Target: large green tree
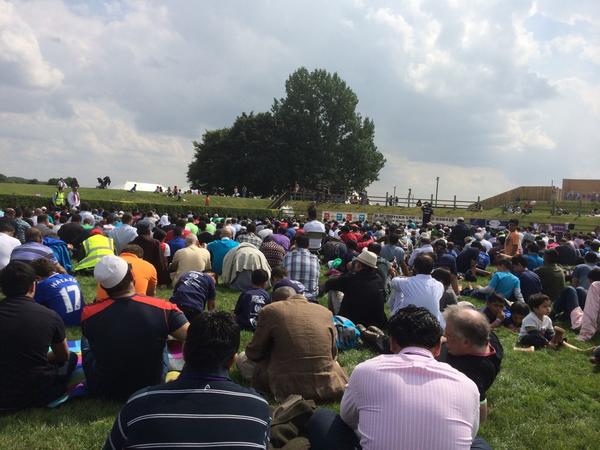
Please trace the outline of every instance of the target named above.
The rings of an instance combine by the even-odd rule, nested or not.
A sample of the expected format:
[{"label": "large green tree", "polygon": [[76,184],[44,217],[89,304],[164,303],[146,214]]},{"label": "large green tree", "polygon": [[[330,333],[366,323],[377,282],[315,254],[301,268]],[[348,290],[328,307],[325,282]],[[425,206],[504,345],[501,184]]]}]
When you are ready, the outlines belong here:
[{"label": "large green tree", "polygon": [[204,133],[202,142],[194,142],[196,153],[188,171],[188,178],[193,186],[211,190],[220,187],[230,190],[235,186],[246,185],[250,191],[260,194],[267,194],[288,188],[296,182],[309,189],[325,185],[333,192],[361,190],[376,180],[385,160],[374,144],[374,123],[355,111],[359,100],[355,94],[337,74],[331,74],[324,70],[309,71],[301,67],[286,80],[286,96],[274,102],[270,113],[243,114],[237,118],[232,127]]}]

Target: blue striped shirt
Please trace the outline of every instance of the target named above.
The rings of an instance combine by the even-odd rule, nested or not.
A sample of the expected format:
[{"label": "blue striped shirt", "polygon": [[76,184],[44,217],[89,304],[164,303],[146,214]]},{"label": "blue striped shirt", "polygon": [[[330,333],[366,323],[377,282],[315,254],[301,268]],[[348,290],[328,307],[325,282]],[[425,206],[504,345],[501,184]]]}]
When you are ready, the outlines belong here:
[{"label": "blue striped shirt", "polygon": [[242,387],[234,383],[228,378],[226,373],[207,374],[185,368],[178,380],[169,383],[142,389],[131,396],[117,417],[103,449],[167,449],[190,448],[223,448],[235,450],[246,449],[267,449],[270,423],[268,403],[252,389]]}]

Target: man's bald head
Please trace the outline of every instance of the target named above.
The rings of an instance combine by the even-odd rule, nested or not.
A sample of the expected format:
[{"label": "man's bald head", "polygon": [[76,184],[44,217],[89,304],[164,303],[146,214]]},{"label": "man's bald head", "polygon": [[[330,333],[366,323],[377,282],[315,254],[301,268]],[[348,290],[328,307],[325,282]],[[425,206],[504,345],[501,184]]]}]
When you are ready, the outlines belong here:
[{"label": "man's bald head", "polygon": [[185,237],[185,245],[188,246],[196,245],[198,241],[198,239],[196,235],[192,233],[191,233]]},{"label": "man's bald head", "polygon": [[456,305],[450,305],[444,312],[444,317],[446,321],[446,326],[450,325],[454,335],[469,343],[471,346],[480,348],[485,346],[488,343],[491,330],[490,325],[486,317],[479,311],[468,306]]},{"label": "man's bald head", "polygon": [[231,239],[233,235],[233,232],[231,227],[230,226],[226,226],[222,228],[221,233],[221,238],[226,237]]}]

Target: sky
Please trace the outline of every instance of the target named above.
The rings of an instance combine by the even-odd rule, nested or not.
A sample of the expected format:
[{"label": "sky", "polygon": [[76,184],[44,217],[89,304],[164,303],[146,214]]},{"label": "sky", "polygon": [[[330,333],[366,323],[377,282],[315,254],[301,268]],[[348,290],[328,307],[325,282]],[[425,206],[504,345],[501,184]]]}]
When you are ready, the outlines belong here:
[{"label": "sky", "polygon": [[42,179],[76,175],[83,186],[93,186],[97,176],[110,175],[115,186],[131,180],[169,185],[186,185],[186,171],[194,153],[192,141],[200,140],[204,131],[229,126],[241,112],[269,111],[274,99],[283,97],[285,79],[300,66],[337,72],[359,97],[358,112],[375,120],[376,144],[388,161],[368,193],[378,195],[395,190],[404,197],[410,188],[417,197],[426,197],[435,191],[435,178],[439,177],[439,198],[482,199],[520,185],[560,185],[561,178],[599,178],[596,153],[600,145],[600,2],[596,0],[546,1],[507,0],[303,1],[98,1],[0,1],[0,174]]}]

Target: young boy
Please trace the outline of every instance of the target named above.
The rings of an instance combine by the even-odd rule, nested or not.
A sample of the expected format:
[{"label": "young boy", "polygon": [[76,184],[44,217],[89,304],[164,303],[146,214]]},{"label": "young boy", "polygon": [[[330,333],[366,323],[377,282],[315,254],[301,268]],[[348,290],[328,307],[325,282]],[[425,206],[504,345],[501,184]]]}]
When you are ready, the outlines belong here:
[{"label": "young boy", "polygon": [[514,302],[510,307],[511,316],[505,321],[505,325],[512,331],[519,332],[522,324],[523,319],[530,313],[529,308],[526,303],[522,302]]},{"label": "young boy", "polygon": [[234,312],[236,320],[241,329],[252,331],[256,330],[257,319],[258,315],[263,307],[271,302],[270,295],[265,289],[269,280],[269,275],[264,269],[257,269],[252,272],[251,278],[252,284],[252,288],[243,292],[239,297]]},{"label": "young boy", "polygon": [[436,280],[440,282],[444,285],[444,292],[440,300],[440,311],[442,312],[450,305],[457,305],[457,297],[452,287],[452,275],[449,270],[445,268],[440,267],[432,271],[431,276]]},{"label": "young boy", "polygon": [[486,306],[480,311],[485,315],[489,322],[492,329],[495,329],[501,326],[510,315],[510,310],[505,309],[506,303],[506,299],[497,293],[493,293],[489,295],[486,301]]},{"label": "young boy", "polygon": [[556,348],[563,342],[565,332],[562,328],[554,327],[551,320],[548,315],[551,311],[552,303],[551,299],[545,294],[535,294],[529,297],[529,305],[532,311],[523,319],[519,335],[519,344],[525,347],[533,346],[537,349],[548,346],[552,348]]}]

